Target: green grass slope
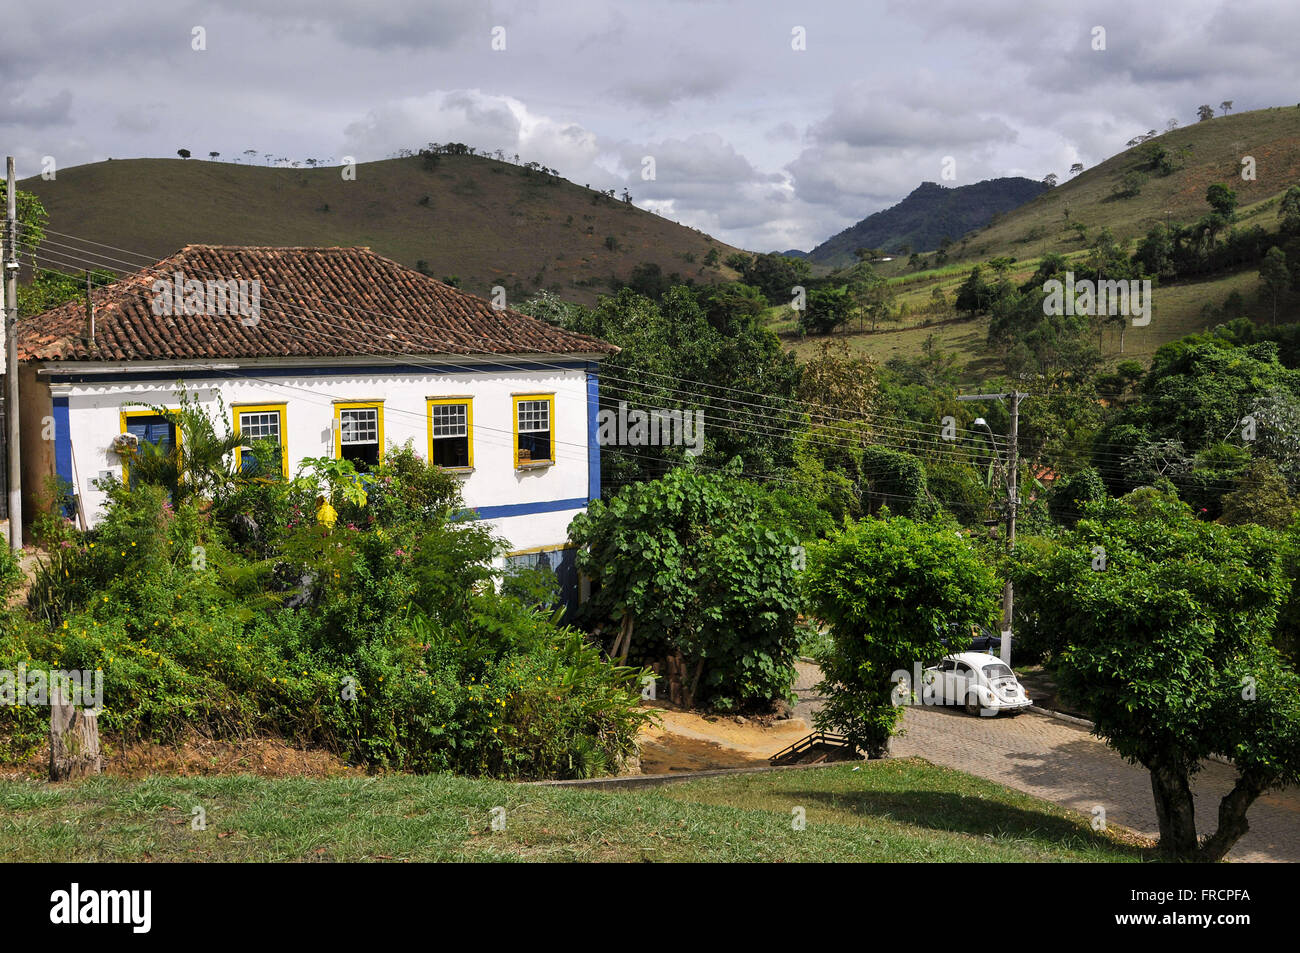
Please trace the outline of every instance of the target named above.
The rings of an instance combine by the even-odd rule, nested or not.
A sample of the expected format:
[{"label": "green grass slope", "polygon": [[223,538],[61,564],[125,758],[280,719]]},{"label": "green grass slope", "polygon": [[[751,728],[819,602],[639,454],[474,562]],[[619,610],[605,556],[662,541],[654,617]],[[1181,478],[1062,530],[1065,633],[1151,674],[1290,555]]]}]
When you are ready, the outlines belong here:
[{"label": "green grass slope", "polygon": [[[1275,209],[1259,207],[1300,181],[1300,106],[1265,109],[1228,115],[1163,133],[1147,143],[1131,147],[1012,211],[970,237],[960,255],[967,259],[983,259],[996,256],[1036,257],[1048,252],[1068,252],[1079,247],[1078,237],[1069,227],[1074,221],[1086,225],[1090,235],[1107,226],[1120,239],[1141,237],[1155,223],[1196,221],[1209,211],[1204,198],[1209,185],[1222,181],[1238,193],[1241,225],[1261,224],[1273,229]],[[1164,146],[1179,167],[1167,177],[1151,173],[1137,196],[1117,198],[1113,191],[1128,172],[1141,169],[1144,150],[1154,145]],[[1242,158],[1254,157],[1256,178],[1252,181],[1242,180]]]},{"label": "green grass slope", "polygon": [[[500,283],[515,297],[545,288],[572,300],[592,302],[612,275],[625,280],[637,264],[653,261],[666,273],[708,284],[732,273],[702,264],[711,249],[717,248],[719,264],[735,249],[699,232],[563,179],[480,156],[443,156],[435,168],[426,170],[420,158],[391,159],[358,165],[354,181],[344,181],[339,168],[297,169],[178,159],[114,160],[59,170],[55,180],[26,179],[20,187],[39,195],[50,215],[50,229],[162,259],[188,243],[321,246],[363,245],[414,268],[422,260],[434,277],[459,276],[463,288],[482,294]],[[63,268],[54,259],[78,263],[52,244],[46,247],[52,267]]]},{"label": "green grass slope", "polygon": [[[441,775],[271,780],[255,777],[153,777],[139,782],[102,777],[75,784],[0,782],[0,861],[672,861],[705,862],[789,861],[1044,862],[1077,861],[1128,862],[1146,859],[1147,851],[1115,833],[1093,832],[1088,818],[1016,791],[918,760],[887,761],[696,780],[655,789],[612,793],[587,788],[522,785]],[[492,808],[505,808],[505,829],[491,830]],[[191,828],[194,807],[205,809],[207,830]],[[807,826],[797,830],[792,823],[795,807],[803,807]]]},{"label": "green grass slope", "polygon": [[[912,272],[901,259],[878,266],[891,283],[896,305],[905,305],[908,312],[899,322],[870,333],[856,325],[836,334],[855,350],[881,360],[917,356],[931,334],[947,349],[956,353],[972,382],[998,375],[998,359],[986,349],[988,318],[928,310],[934,289],[942,289],[950,305],[973,264],[1003,255],[1017,260],[1009,274],[1018,284],[1028,279],[1043,254],[1054,252],[1070,257],[1086,254],[1072,223],[1085,224],[1089,242],[1106,226],[1121,240],[1136,240],[1161,221],[1193,223],[1210,211],[1204,197],[1208,186],[1220,181],[1237,192],[1239,203],[1235,227],[1277,229],[1277,200],[1291,185],[1300,184],[1300,107],[1282,107],[1235,114],[1184,127],[1128,149],[1012,211],[953,247],[951,260],[944,267]],[[1208,328],[1224,319],[1217,311],[1234,291],[1244,299],[1244,307],[1230,317],[1245,316],[1263,324],[1272,320],[1271,305],[1261,298],[1258,267],[1165,283],[1153,291],[1155,310],[1150,326],[1129,329],[1121,353],[1119,335],[1106,330],[1100,342],[1107,365],[1127,358],[1148,361],[1160,345]],[[1168,151],[1176,167],[1168,176],[1150,173],[1139,194],[1126,198],[1115,197],[1115,186],[1144,163],[1145,149],[1157,143]],[[789,309],[773,309],[770,324],[801,357],[809,356],[821,338],[799,338]],[[1300,307],[1291,295],[1278,312],[1277,322],[1300,321]],[[1241,160],[1245,155],[1255,158],[1255,180],[1241,179]]]}]

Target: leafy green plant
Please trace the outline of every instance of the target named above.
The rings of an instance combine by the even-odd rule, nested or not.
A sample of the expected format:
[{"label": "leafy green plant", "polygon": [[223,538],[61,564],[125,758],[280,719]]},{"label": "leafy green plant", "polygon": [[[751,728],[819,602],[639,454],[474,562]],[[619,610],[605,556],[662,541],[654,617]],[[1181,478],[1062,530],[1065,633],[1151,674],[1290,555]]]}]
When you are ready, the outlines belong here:
[{"label": "leafy green plant", "polygon": [[[1226,527],[1199,521],[1185,504],[1156,490],[1143,488],[1124,498],[1091,504],[1074,530],[1053,543],[1021,548],[1013,572],[1018,601],[1030,623],[1048,635],[1056,657],[1055,670],[1061,690],[1095,721],[1094,731],[1122,756],[1149,769],[1163,852],[1181,860],[1220,861],[1247,830],[1246,811],[1263,792],[1300,781],[1300,676],[1280,658],[1270,638],[1285,587],[1275,536],[1258,526]],[[1233,787],[1219,802],[1217,830],[1202,841],[1198,835],[1190,781],[1211,755],[1231,759],[1238,776]]]},{"label": "leafy green plant", "polygon": [[941,640],[956,625],[967,631],[972,624],[990,624],[994,619],[1000,590],[990,569],[973,545],[958,533],[899,517],[887,519],[866,519],[810,546],[804,584],[814,617],[831,626],[832,647],[817,657],[825,677],[819,688],[829,699],[814,719],[818,729],[843,732],[852,744],[873,758],[885,755],[902,712],[896,673],[903,671],[912,690],[916,666],[934,663],[949,650]]},{"label": "leafy green plant", "polygon": [[799,639],[794,625],[800,603],[796,582],[798,537],[785,527],[778,507],[758,488],[737,479],[738,464],[718,473],[700,473],[690,466],[678,468],[658,481],[626,487],[606,503],[594,503],[570,525],[571,539],[583,548],[577,562],[598,587],[580,617],[606,634],[628,626],[630,651],[617,653],[654,667],[662,676],[678,665],[682,671],[680,702],[690,705],[698,701],[715,708],[763,707],[790,694]]}]

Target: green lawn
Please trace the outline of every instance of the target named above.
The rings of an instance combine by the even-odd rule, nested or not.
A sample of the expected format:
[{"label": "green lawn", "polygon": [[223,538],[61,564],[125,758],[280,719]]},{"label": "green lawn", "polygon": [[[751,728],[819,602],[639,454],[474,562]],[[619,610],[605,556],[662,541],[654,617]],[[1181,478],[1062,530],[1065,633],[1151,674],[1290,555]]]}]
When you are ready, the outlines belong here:
[{"label": "green lawn", "polygon": [[[138,782],[106,777],[61,786],[20,780],[0,783],[0,861],[513,861],[1138,861],[1148,856],[1115,836],[1092,831],[1085,817],[982,780],[915,759],[698,780],[634,792],[531,786],[444,776],[269,780],[251,776],[198,778],[156,777]],[[505,808],[505,830],[492,831],[491,810]],[[206,811],[207,830],[191,830],[195,807]],[[795,808],[803,808],[807,826],[794,830]]]}]

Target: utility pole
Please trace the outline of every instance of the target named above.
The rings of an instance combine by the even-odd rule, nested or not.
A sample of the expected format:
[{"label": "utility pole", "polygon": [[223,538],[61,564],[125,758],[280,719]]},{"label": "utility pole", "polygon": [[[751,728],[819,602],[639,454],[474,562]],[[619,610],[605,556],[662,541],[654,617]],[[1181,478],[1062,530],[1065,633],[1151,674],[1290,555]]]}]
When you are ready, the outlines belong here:
[{"label": "utility pole", "polygon": [[[1015,390],[1010,395],[1010,424],[1007,473],[1008,503],[1007,530],[1007,552],[1010,556],[1015,546],[1018,499],[1018,423],[1019,405],[1023,394]],[[1005,584],[1003,600],[1003,628],[1000,657],[1006,666],[1011,667],[1012,624],[1014,599],[1013,586],[1009,574]]]},{"label": "utility pole", "polygon": [[[1009,556],[1014,551],[1018,502],[1018,421],[1020,400],[1028,394],[1014,390],[1005,394],[958,395],[958,401],[1010,400],[1010,423],[1004,481],[1008,496],[1006,520],[1006,548]],[[1012,626],[1014,603],[1013,583],[1008,578],[1004,585],[1003,600],[1003,613],[1000,657],[1006,666],[1011,667]],[[976,424],[984,427],[992,437],[992,432],[983,418],[977,418]],[[995,442],[993,452],[998,453]]]},{"label": "utility pole", "polygon": [[20,552],[22,548],[22,526],[18,365],[17,352],[17,274],[18,270],[16,193],[17,183],[14,158],[10,155],[7,159],[7,185],[6,248],[4,266],[4,281],[5,285],[6,409],[8,464],[8,497],[9,541],[12,549]]}]

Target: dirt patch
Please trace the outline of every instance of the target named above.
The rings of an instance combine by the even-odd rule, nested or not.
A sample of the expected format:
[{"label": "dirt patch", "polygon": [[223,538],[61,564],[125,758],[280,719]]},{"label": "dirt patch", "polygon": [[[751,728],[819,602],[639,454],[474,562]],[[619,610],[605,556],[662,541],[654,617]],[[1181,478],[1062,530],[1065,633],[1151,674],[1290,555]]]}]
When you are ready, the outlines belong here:
[{"label": "dirt patch", "polygon": [[336,755],[321,749],[299,749],[275,739],[254,739],[232,742],[195,739],[175,746],[139,745],[119,750],[106,759],[105,774],[136,778],[152,774],[163,774],[179,776],[202,775],[250,774],[268,777],[318,777],[337,776],[358,771]]},{"label": "dirt patch", "polygon": [[662,731],[656,738],[642,738],[640,760],[642,774],[654,775],[760,765],[768,763],[765,758],[757,758],[714,743]]},{"label": "dirt patch", "polygon": [[[104,774],[135,779],[154,774],[174,776],[196,776],[252,774],[264,777],[326,777],[357,773],[360,769],[350,768],[344,760],[326,750],[296,748],[280,740],[262,738],[231,742],[196,738],[175,745],[141,744],[126,746],[112,745],[105,757]],[[47,776],[49,755],[47,747],[22,764],[7,766],[0,776],[10,779]]]},{"label": "dirt patch", "polygon": [[754,718],[704,714],[675,708],[656,706],[656,713],[659,723],[644,730],[638,740],[641,747],[642,774],[661,774],[767,764],[769,758],[783,748],[805,736],[809,730],[807,723],[799,718]]}]

